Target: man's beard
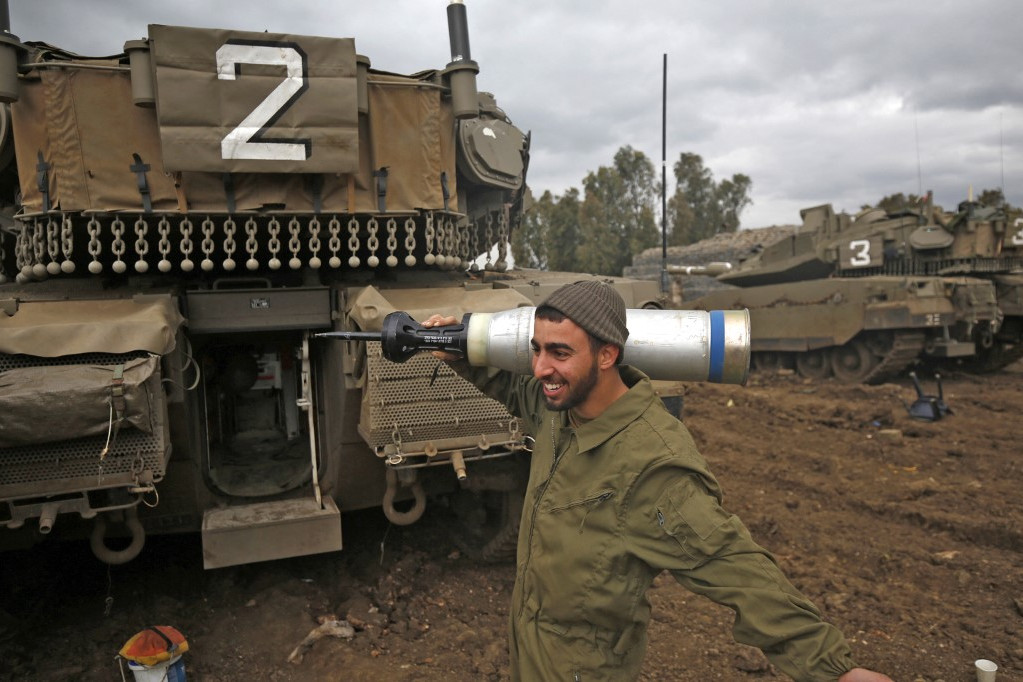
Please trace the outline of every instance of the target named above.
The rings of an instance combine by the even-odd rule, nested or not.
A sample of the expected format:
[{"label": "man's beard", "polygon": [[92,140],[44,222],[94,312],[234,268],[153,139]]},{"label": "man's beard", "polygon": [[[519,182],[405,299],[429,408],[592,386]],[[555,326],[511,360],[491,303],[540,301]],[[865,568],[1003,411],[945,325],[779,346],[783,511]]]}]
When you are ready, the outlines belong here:
[{"label": "man's beard", "polygon": [[559,411],[566,411],[575,407],[584,402],[597,384],[599,373],[598,362],[595,357],[589,371],[586,375],[580,379],[578,383],[573,382],[571,389],[567,395],[560,401],[556,403],[545,396],[545,402],[548,409]]}]

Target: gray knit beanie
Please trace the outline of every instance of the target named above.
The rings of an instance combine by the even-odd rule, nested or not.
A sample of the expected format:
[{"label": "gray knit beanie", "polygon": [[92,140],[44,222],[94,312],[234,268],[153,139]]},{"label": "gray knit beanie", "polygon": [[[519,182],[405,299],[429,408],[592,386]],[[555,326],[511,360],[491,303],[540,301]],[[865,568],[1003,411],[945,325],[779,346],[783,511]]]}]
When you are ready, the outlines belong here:
[{"label": "gray knit beanie", "polygon": [[590,334],[602,341],[624,347],[629,334],[626,324],[626,307],[623,298],[612,286],[595,280],[573,282],[563,286],[554,291],[542,304],[556,309]]}]

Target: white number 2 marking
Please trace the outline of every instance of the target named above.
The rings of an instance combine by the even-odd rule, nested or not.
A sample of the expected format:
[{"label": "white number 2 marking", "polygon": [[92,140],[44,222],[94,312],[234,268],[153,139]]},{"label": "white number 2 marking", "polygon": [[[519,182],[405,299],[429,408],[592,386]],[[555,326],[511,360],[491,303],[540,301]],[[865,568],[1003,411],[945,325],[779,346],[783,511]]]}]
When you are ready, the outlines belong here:
[{"label": "white number 2 marking", "polygon": [[1014,228],[1019,228],[1013,235],[1011,239],[1012,246],[1023,246],[1023,218],[1017,218],[1013,224]]},{"label": "white number 2 marking", "polygon": [[849,262],[851,266],[865,266],[870,265],[871,261],[870,252],[870,240],[854,240],[849,243],[849,249],[854,252]]},{"label": "white number 2 marking", "polygon": [[216,53],[217,73],[219,80],[235,80],[239,74],[241,64],[284,66],[287,72],[284,80],[229,133],[221,141],[222,159],[284,160],[306,160],[311,154],[311,141],[307,139],[264,139],[264,135],[287,110],[308,88],[305,53],[294,43],[239,41],[227,41]]}]

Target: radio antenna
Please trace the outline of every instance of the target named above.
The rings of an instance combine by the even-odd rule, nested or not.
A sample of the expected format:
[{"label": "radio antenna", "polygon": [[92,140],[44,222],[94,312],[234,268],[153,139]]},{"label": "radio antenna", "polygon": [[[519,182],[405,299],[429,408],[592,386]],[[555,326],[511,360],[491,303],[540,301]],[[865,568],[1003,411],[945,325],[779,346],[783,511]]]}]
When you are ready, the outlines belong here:
[{"label": "radio antenna", "polygon": [[918,179],[918,196],[923,197],[922,186],[922,175],[920,155],[920,149],[918,125],[917,114],[918,113],[914,112],[914,128],[916,148]]},{"label": "radio antenna", "polygon": [[661,219],[662,241],[662,267],[661,288],[662,292],[668,292],[667,273],[667,245],[666,222],[666,109],[667,87],[667,53],[664,53],[662,71],[662,170],[661,205],[662,212]]},{"label": "radio antenna", "polygon": [[999,145],[1000,159],[1000,188],[1002,196],[1002,202],[1004,206],[1007,202],[1005,194],[1004,167],[1004,130],[1003,125],[1004,113],[1000,111],[1000,141]]}]

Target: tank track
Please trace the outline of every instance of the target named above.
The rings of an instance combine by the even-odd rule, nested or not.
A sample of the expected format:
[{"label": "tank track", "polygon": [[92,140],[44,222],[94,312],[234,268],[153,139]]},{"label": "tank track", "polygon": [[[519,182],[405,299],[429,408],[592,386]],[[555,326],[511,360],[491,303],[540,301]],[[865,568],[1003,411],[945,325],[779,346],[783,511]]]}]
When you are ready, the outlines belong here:
[{"label": "tank track", "polygon": [[890,347],[885,350],[878,365],[863,378],[863,383],[872,384],[877,384],[894,377],[913,364],[918,359],[922,352],[925,344],[925,334],[918,332],[895,332]]},{"label": "tank track", "polygon": [[984,374],[995,372],[1004,368],[1023,358],[1023,343],[1012,344],[996,343],[995,346],[962,363],[961,368],[971,373]]}]

